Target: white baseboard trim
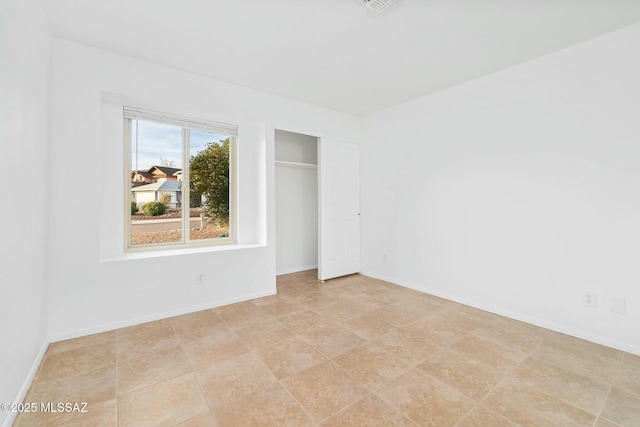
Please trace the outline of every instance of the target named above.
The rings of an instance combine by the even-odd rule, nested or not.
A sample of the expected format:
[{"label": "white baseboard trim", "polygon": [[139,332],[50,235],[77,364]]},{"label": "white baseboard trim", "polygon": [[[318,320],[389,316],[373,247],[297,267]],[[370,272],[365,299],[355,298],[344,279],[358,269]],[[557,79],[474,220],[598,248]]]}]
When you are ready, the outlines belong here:
[{"label": "white baseboard trim", "polygon": [[553,331],[568,335],[637,355],[640,355],[640,346],[613,340],[607,337],[585,331],[572,328],[561,325],[538,318],[523,315],[519,313],[506,310],[461,297],[456,295],[438,291],[409,282],[377,274],[372,272],[362,271],[360,274],[428,294],[442,298],[465,305],[512,319],[527,323]]},{"label": "white baseboard trim", "polygon": [[316,265],[312,265],[301,267],[292,268],[283,270],[277,270],[276,273],[277,276],[282,275],[294,273],[311,270],[319,268],[318,267],[317,263]]},{"label": "white baseboard trim", "polygon": [[108,331],[172,317],[209,309],[231,304],[250,300],[267,296],[275,295],[276,291],[275,286],[273,290],[263,291],[232,298],[221,300],[159,313],[127,319],[120,321],[107,323],[87,328],[80,329],[50,336],[50,342],[56,342]]},{"label": "white baseboard trim", "polygon": [[[42,361],[47,349],[49,345],[49,342],[45,340],[41,346],[41,347],[24,381],[22,386],[13,402],[18,403],[23,401],[28,391]],[[10,427],[15,420],[17,413],[15,412],[9,412],[8,415],[3,424],[3,427]]]}]

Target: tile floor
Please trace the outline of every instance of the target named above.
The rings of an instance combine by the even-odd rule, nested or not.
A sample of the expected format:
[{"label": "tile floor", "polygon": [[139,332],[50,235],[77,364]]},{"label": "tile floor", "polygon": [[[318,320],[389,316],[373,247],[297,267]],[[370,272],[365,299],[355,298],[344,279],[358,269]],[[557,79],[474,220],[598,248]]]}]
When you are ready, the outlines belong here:
[{"label": "tile floor", "polygon": [[317,284],[314,271],[279,277],[277,295],[81,338],[51,344],[24,402],[88,402],[87,413],[49,413],[21,414],[15,421],[16,426],[263,426],[515,426],[640,426],[640,357],[358,275]]}]

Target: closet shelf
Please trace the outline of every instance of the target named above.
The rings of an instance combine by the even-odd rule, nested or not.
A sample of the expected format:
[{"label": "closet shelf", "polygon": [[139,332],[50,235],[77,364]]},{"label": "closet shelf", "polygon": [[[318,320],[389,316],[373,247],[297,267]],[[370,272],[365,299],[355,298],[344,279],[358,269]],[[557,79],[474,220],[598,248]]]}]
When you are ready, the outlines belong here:
[{"label": "closet shelf", "polygon": [[317,168],[317,164],[304,163],[294,162],[282,161],[276,160],[275,163],[277,166],[281,166],[297,168],[302,168],[315,169]]}]

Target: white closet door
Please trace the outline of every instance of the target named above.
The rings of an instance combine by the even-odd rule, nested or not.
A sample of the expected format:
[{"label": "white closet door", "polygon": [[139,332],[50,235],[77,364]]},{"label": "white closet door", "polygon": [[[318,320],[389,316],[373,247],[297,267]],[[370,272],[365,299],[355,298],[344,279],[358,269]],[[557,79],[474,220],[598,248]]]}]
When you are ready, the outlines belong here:
[{"label": "white closet door", "polygon": [[359,180],[359,145],[323,138],[319,138],[319,266],[318,279],[324,280],[359,272],[360,268]]}]

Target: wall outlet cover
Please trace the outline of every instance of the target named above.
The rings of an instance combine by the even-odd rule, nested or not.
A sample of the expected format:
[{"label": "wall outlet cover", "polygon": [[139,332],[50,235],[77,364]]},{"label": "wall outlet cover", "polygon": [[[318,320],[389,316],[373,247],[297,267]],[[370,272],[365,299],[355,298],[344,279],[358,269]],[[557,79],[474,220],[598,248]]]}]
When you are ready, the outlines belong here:
[{"label": "wall outlet cover", "polygon": [[612,297],[610,299],[610,311],[616,313],[624,315],[626,315],[626,298]]},{"label": "wall outlet cover", "polygon": [[583,294],[583,305],[592,308],[596,308],[597,306],[597,295],[595,292],[589,291],[584,291]]}]

